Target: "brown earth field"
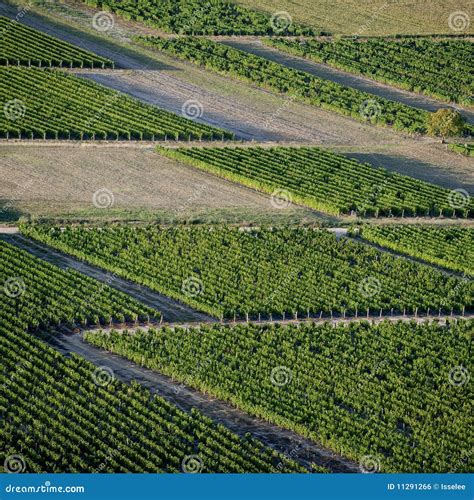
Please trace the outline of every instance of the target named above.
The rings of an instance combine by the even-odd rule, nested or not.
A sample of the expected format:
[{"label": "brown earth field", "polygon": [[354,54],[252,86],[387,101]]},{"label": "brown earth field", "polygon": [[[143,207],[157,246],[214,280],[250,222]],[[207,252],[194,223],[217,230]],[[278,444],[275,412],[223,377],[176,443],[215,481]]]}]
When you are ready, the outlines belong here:
[{"label": "brown earth field", "polygon": [[0,148],[0,221],[14,221],[23,216],[73,221],[90,220],[108,221],[118,220],[157,221],[162,223],[185,222],[273,223],[306,221],[315,224],[334,219],[294,205],[281,209],[273,206],[269,197],[156,154],[152,146],[145,147],[139,145],[127,147],[85,145],[16,145],[4,143]]},{"label": "brown earth field", "polygon": [[[123,21],[117,17],[112,33],[100,34],[91,28],[92,11],[77,8],[69,2],[64,4],[47,4],[49,11],[42,10],[43,16],[30,11],[23,22],[114,60],[123,70],[109,71],[84,70],[81,75],[130,94],[145,102],[157,105],[179,114],[187,100],[197,100],[202,106],[203,112],[200,121],[231,130],[244,140],[285,143],[310,143],[349,152],[363,160],[454,189],[461,188],[474,193],[474,174],[472,159],[455,154],[433,139],[407,136],[389,129],[380,128],[311,106],[295,102],[291,97],[278,95],[201,69],[191,64],[176,60],[161,53],[136,47],[129,40],[129,34],[142,30],[138,24]],[[16,9],[0,3],[0,13],[12,16]]]},{"label": "brown earth field", "polygon": [[[472,18],[473,4],[471,0],[323,0],[233,0],[238,4],[272,13],[283,11],[288,12],[295,22],[303,23],[336,34],[343,34],[364,36],[406,34],[460,34],[451,29],[448,23],[451,13],[464,12]],[[465,28],[464,33],[473,33],[473,23],[471,18],[471,23]]]}]

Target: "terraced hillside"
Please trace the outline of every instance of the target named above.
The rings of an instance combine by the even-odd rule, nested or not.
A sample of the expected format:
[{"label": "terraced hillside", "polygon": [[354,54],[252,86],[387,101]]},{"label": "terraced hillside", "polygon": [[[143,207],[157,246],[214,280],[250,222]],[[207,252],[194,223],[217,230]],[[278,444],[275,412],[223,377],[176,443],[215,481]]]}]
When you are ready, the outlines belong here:
[{"label": "terraced hillside", "polygon": [[94,83],[63,72],[28,68],[0,67],[0,102],[3,106],[4,112],[0,117],[0,138],[107,140],[163,140],[218,139],[233,138],[232,134],[217,129],[142,103],[123,94]]}]

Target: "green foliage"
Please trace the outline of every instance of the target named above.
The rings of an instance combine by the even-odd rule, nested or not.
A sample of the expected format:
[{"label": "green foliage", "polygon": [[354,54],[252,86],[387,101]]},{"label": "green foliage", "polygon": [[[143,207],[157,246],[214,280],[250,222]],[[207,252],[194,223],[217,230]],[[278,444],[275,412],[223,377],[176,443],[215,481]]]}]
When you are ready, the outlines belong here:
[{"label": "green foliage", "polygon": [[299,465],[252,439],[243,439],[194,410],[188,414],[159,397],[153,396],[138,384],[127,385],[118,381],[77,355],[67,358],[34,337],[4,320],[0,313],[0,345],[2,352],[0,371],[4,381],[0,387],[0,432],[2,439],[0,458],[2,464],[11,455],[22,455],[26,468],[25,472],[71,473],[184,472],[190,456],[195,456],[198,471],[230,473],[255,472],[305,472]]},{"label": "green foliage", "polygon": [[359,230],[362,238],[405,254],[416,257],[452,270],[464,272],[474,276],[474,229],[457,227],[413,226],[409,225],[397,226],[386,226],[366,225]]},{"label": "green foliage", "polygon": [[186,37],[167,39],[155,37],[135,37],[135,40],[145,46],[153,47],[177,57],[184,59],[227,76],[232,76],[270,90],[289,95],[301,101],[349,116],[360,121],[367,121],[384,126],[392,126],[398,130],[404,130],[410,133],[426,133],[427,112],[323,79],[302,71],[296,70],[266,59],[207,39]]},{"label": "green foliage", "polygon": [[54,139],[137,140],[161,140],[216,139],[233,138],[233,135],[216,128],[197,123],[156,107],[144,104],[123,94],[109,89],[94,82],[59,71],[32,68],[0,67],[0,106],[4,111],[0,116],[0,138]]},{"label": "green foliage", "polygon": [[473,397],[472,384],[461,385],[464,367],[466,377],[472,365],[471,346],[474,321],[466,321],[447,325],[385,322],[379,325],[352,323],[346,326],[303,324],[284,327],[251,325],[231,327],[218,325],[187,329],[162,329],[130,334],[114,332],[91,332],[86,334],[87,341],[192,385],[220,399],[227,400],[246,411],[306,436],[364,464],[364,457],[372,456],[383,472],[470,472],[468,439],[474,422],[469,408]]},{"label": "green foliage", "polygon": [[102,57],[36,30],[13,20],[0,16],[0,31],[2,37],[0,43],[0,65],[9,65],[63,67],[113,68],[114,64],[111,60]]},{"label": "green foliage", "polygon": [[474,157],[474,144],[449,144],[448,146],[452,151],[468,156]]},{"label": "green foliage", "polygon": [[474,217],[474,200],[467,200],[466,205],[455,208],[451,202],[451,192],[444,188],[366,164],[315,147],[237,148],[187,148],[171,149],[158,147],[159,153],[264,192],[271,194],[281,188],[296,202],[324,212],[337,215],[355,212],[360,216],[442,216]]},{"label": "green foliage", "polygon": [[447,40],[404,38],[399,40],[378,38],[363,40],[351,38],[342,38],[335,40],[327,41],[313,40],[265,39],[264,42],[281,50],[355,73],[361,74],[375,80],[394,85],[411,91],[418,92],[451,102],[472,105],[472,96],[474,92],[472,74],[474,70],[472,54],[472,42],[463,39]]},{"label": "green foliage", "polygon": [[62,251],[179,300],[218,317],[246,316],[268,318],[271,313],[274,318],[312,315],[319,317],[320,313],[352,316],[356,314],[365,315],[368,308],[377,313],[390,314],[393,307],[394,312],[420,313],[443,311],[450,314],[452,308],[458,312],[473,307],[474,283],[445,275],[435,269],[381,252],[370,246],[344,238],[338,241],[331,232],[309,229],[265,229],[246,231],[233,228],[193,227],[160,228],[156,226],[138,227],[114,225],[97,229],[86,227],[73,227],[61,228],[38,225],[22,227],[23,233]]},{"label": "green foliage", "polygon": [[99,322],[105,326],[123,316],[127,321],[159,319],[161,313],[139,303],[134,299],[123,293],[73,270],[65,271],[33,256],[27,252],[0,240],[0,284],[2,293],[2,315],[15,319],[15,323],[23,328],[65,324],[78,325],[95,324]]},{"label": "green foliage", "polygon": [[126,295],[72,270],[64,271],[4,242],[0,242],[0,282],[2,298],[0,317],[0,432],[1,439],[0,462],[3,466],[8,457],[21,455],[25,465],[25,472],[73,473],[112,472],[181,472],[187,456],[198,456],[204,472],[305,472],[300,466],[251,438],[243,439],[194,410],[186,413],[135,383],[128,385],[120,382],[103,367],[96,367],[78,355],[64,356],[27,331],[41,327],[45,329],[60,323],[92,318],[105,318],[134,315],[159,315],[155,311],[141,305]]},{"label": "green foliage", "polygon": [[155,28],[174,33],[196,35],[314,35],[319,33],[314,29],[295,24],[285,17],[279,22],[272,21],[272,16],[261,12],[249,9],[226,0],[82,0],[91,6],[101,8],[118,14],[129,20],[137,20]]},{"label": "green foliage", "polygon": [[427,131],[429,135],[445,137],[460,136],[463,132],[465,128],[466,122],[462,115],[458,111],[446,108],[445,109],[441,109],[429,115],[427,122]]}]

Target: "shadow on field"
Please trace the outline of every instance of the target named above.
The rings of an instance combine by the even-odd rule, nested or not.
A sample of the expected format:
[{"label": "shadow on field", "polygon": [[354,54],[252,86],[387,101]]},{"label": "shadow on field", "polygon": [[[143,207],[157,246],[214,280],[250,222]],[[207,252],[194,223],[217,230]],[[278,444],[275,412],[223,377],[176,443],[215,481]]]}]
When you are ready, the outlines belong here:
[{"label": "shadow on field", "polygon": [[21,216],[27,215],[26,213],[17,208],[12,200],[4,199],[0,198],[0,222],[14,222],[18,221]]},{"label": "shadow on field", "polygon": [[445,168],[403,156],[378,153],[368,153],[348,152],[342,154],[347,157],[379,167],[383,167],[389,170],[405,175],[450,189],[457,189],[461,188],[466,190],[470,193],[474,193],[474,185],[466,180],[460,177],[459,173],[451,172]]},{"label": "shadow on field", "polygon": [[[100,56],[108,58],[115,62],[115,67],[125,69],[137,69],[168,70],[176,68],[156,60],[138,51],[126,47],[121,44],[114,42],[112,39],[97,35],[65,23],[58,22],[38,13],[34,13],[30,11],[20,19],[21,23],[60,39],[86,50],[90,51]],[[15,7],[4,3],[0,3],[0,15],[11,18],[15,18],[19,12]],[[93,29],[92,24],[89,28]]]}]

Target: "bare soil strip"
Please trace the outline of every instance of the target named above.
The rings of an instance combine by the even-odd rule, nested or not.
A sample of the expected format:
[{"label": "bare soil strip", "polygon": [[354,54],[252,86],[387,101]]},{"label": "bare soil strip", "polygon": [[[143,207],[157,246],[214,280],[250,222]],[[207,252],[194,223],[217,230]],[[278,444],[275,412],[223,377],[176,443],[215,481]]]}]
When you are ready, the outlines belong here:
[{"label": "bare soil strip", "polygon": [[[294,56],[265,45],[259,40],[252,41],[239,39],[224,41],[227,45],[281,64],[287,67],[306,72],[321,78],[365,92],[369,93],[416,108],[432,112],[451,105],[424,95],[404,90],[372,80],[366,77],[358,75],[300,57]],[[470,123],[474,123],[474,112],[452,105],[461,112]]]},{"label": "bare soil strip", "polygon": [[185,321],[198,322],[211,322],[215,321],[212,317],[194,310],[190,307],[168,297],[160,294],[138,284],[120,278],[114,274],[95,267],[91,265],[77,260],[27,238],[18,233],[16,234],[0,234],[0,238],[8,243],[13,244],[27,251],[35,256],[55,265],[63,269],[73,269],[123,292],[131,296],[146,305],[154,308],[162,313],[164,320],[172,322],[181,322]]},{"label": "bare soil strip", "polygon": [[99,349],[85,342],[81,335],[62,332],[57,332],[47,337],[47,341],[55,348],[65,355],[75,353],[85,358],[97,366],[106,366],[113,370],[115,377],[124,382],[129,383],[134,380],[188,413],[193,407],[216,422],[224,425],[232,431],[241,436],[250,433],[266,445],[296,460],[308,468],[312,462],[327,467],[334,472],[360,472],[359,465],[293,432],[251,416],[224,402],[213,398],[175,381],[157,372],[151,371],[114,354]]}]

